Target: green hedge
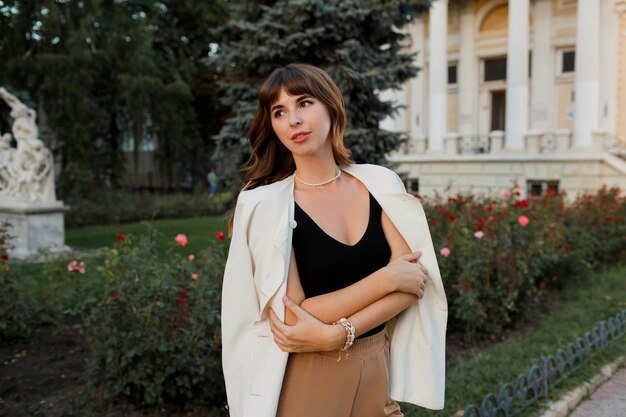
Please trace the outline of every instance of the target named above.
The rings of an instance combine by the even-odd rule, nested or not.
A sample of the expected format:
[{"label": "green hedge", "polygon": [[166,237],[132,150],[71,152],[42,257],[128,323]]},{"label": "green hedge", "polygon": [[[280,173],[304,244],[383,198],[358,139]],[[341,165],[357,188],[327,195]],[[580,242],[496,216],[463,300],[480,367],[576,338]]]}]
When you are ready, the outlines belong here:
[{"label": "green hedge", "polygon": [[5,341],[22,338],[26,336],[30,333],[30,327],[32,311],[31,307],[28,303],[18,279],[10,267],[7,251],[11,225],[5,222],[0,224],[0,342]]},{"label": "green hedge", "polygon": [[105,190],[88,198],[68,198],[64,202],[70,208],[65,217],[65,225],[70,228],[92,225],[118,224],[166,218],[182,218],[217,215],[222,214],[227,211],[232,201],[232,192],[224,192],[211,197],[204,193],[197,193],[155,194],[147,192],[139,193],[133,193],[126,191],[110,191]]}]

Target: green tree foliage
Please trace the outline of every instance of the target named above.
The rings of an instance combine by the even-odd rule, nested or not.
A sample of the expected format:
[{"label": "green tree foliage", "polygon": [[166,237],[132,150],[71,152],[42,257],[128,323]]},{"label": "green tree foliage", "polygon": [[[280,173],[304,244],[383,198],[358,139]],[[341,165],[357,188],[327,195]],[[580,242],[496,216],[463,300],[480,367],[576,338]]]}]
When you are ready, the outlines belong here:
[{"label": "green tree foliage", "polygon": [[189,0],[46,0],[20,1],[0,1],[0,84],[28,94],[37,105],[41,123],[48,128],[42,135],[55,154],[62,167],[59,193],[63,198],[75,192],[82,196],[105,185],[116,186],[121,182],[125,167],[122,146],[125,137],[134,136],[135,159],[145,137],[157,140],[157,157],[171,186],[181,172],[198,177],[206,172],[201,163],[202,156],[212,153],[210,135],[216,129],[213,121],[202,121],[214,118],[215,103],[211,94],[211,83],[215,84],[210,68],[199,63],[208,54],[215,39],[210,30],[224,22],[226,15],[223,0],[197,1]]},{"label": "green tree foliage", "polygon": [[391,102],[381,100],[380,92],[390,89],[398,89],[407,80],[415,76],[418,70],[414,65],[414,56],[407,52],[407,35],[401,32],[402,27],[411,21],[414,15],[426,9],[431,1],[369,0],[280,0],[276,1],[239,1],[231,14],[235,17],[219,31],[220,49],[214,60],[223,78],[224,103],[233,109],[233,113],[216,138],[219,150],[246,149],[246,134],[256,109],[256,98],[260,84],[275,68],[293,62],[309,63],[324,68],[336,82],[344,95],[348,113],[348,127],[345,139],[357,162],[384,163],[384,154],[398,148],[406,138],[404,134],[386,131],[379,128],[379,121],[396,112],[397,106]]}]

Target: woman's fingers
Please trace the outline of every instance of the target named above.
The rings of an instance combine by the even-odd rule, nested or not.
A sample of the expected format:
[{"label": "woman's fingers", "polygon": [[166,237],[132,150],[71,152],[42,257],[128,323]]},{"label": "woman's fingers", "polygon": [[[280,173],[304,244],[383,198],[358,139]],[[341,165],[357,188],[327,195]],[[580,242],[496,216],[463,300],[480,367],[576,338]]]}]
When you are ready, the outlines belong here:
[{"label": "woman's fingers", "polygon": [[298,320],[302,319],[306,319],[307,317],[311,315],[308,313],[297,304],[292,301],[288,296],[284,296],[283,298],[283,302],[286,308],[294,314]]},{"label": "woman's fingers", "polygon": [[398,261],[415,262],[421,257],[422,253],[421,251],[416,251],[405,255],[403,255],[395,259],[394,261]]}]

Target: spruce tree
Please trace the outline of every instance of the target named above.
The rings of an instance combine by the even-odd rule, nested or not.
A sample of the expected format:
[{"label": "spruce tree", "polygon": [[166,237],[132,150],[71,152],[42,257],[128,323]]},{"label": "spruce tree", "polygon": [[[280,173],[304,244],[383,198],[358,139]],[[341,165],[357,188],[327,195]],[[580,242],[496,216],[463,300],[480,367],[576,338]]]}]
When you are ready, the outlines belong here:
[{"label": "spruce tree", "polygon": [[418,70],[414,64],[414,56],[406,51],[407,35],[401,30],[416,14],[425,11],[430,4],[430,0],[414,1],[384,0],[279,0],[275,1],[240,1],[231,13],[234,18],[219,31],[220,49],[214,60],[222,76],[223,101],[234,110],[216,138],[221,155],[238,155],[232,163],[239,164],[248,156],[246,134],[255,112],[258,90],[262,82],[275,68],[291,63],[309,63],[325,69],[341,89],[346,102],[348,121],[345,142],[357,162],[384,163],[386,154],[398,148],[406,138],[406,134],[386,131],[379,127],[380,121],[397,111],[398,105],[381,99],[380,92],[390,89],[399,89],[405,81],[416,75]]}]

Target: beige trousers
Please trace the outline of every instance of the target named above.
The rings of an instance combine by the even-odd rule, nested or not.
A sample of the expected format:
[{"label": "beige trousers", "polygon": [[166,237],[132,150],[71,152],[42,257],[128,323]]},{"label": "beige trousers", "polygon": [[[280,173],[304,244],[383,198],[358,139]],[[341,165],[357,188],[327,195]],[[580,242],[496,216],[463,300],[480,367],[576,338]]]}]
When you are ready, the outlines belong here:
[{"label": "beige trousers", "polygon": [[375,335],[356,340],[348,352],[348,357],[342,352],[342,358],[338,363],[339,351],[302,353],[291,353],[289,356],[276,417],[403,417],[399,405],[389,397],[389,343],[384,330]]}]

